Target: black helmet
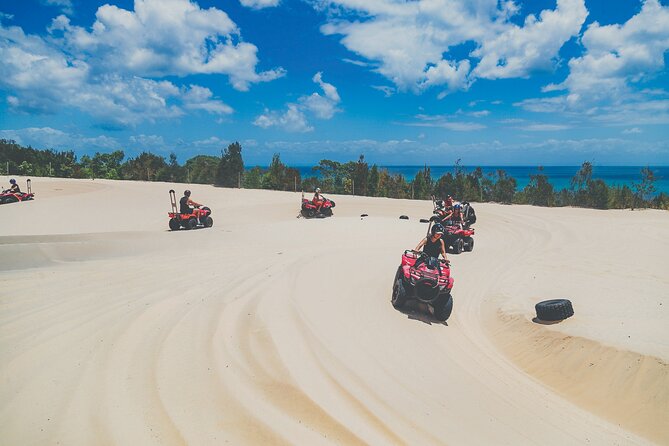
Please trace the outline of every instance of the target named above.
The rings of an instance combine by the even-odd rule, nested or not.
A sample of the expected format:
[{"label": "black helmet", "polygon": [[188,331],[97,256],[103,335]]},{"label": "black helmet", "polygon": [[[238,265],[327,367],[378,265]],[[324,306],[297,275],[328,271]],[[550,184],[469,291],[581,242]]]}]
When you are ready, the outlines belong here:
[{"label": "black helmet", "polygon": [[432,227],[431,232],[432,235],[439,234],[444,234],[444,227],[439,222]]},{"label": "black helmet", "polygon": [[185,190],[184,193],[184,195],[188,197],[189,196],[191,195],[191,191],[189,190]]},{"label": "black helmet", "polygon": [[9,184],[16,184],[16,180],[12,178],[9,182],[11,183]]}]

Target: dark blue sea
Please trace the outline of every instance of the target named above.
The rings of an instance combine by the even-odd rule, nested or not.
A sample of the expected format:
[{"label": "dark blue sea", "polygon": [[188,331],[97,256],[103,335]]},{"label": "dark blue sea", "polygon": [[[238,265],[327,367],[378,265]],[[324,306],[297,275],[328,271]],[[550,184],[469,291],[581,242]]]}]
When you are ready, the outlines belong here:
[{"label": "dark blue sea", "polygon": [[[631,187],[642,180],[640,172],[643,166],[593,166],[593,178],[603,180],[608,186],[625,185]],[[547,176],[550,182],[557,191],[565,188],[570,188],[570,182],[572,178],[580,168],[580,166],[545,166],[541,173]],[[482,168],[485,175],[495,173],[499,169],[503,169],[507,175],[515,178],[517,182],[517,191],[523,188],[530,182],[530,175],[540,173],[536,166],[487,166]],[[656,179],[655,183],[656,193],[663,192],[669,194],[669,166],[649,166],[654,173]],[[379,166],[394,174],[400,173],[408,180],[412,180],[418,171],[422,170],[424,166]],[[449,172],[454,172],[453,166],[430,166],[432,178],[436,180],[443,175]],[[312,170],[312,166],[290,166],[297,168],[300,172],[302,177],[317,176]],[[465,172],[472,172],[476,167],[461,167]]]}]

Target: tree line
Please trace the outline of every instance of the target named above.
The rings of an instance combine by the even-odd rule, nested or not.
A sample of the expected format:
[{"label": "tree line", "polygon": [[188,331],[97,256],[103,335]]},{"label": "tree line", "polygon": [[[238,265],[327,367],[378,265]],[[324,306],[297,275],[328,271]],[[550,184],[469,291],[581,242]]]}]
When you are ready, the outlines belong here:
[{"label": "tree line", "polygon": [[468,172],[457,161],[451,171],[438,178],[432,178],[430,167],[426,166],[409,179],[374,164],[370,166],[362,154],[357,161],[341,162],[323,159],[312,169],[313,175],[302,178],[299,170],[284,164],[276,153],[267,168],[256,167],[246,168],[243,161],[241,145],[236,141],[220,152],[222,156],[196,155],[180,165],[174,152],[166,158],[146,151],[133,158],[126,159],[123,150],[82,156],[79,160],[73,151],[40,150],[21,146],[10,140],[0,140],[0,171],[13,174],[73,178],[96,178],[210,184],[219,186],[292,191],[311,191],[317,186],[327,193],[410,199],[428,199],[432,196],[445,197],[449,195],[465,201],[525,204],[541,206],[573,206],[602,209],[632,209],[646,207],[669,210],[669,195],[664,193],[656,194],[654,172],[646,166],[639,171],[639,181],[630,186],[609,186],[603,180],[592,178],[593,165],[585,161],[572,179],[569,188],[556,190],[540,166],[524,188],[518,189],[516,180],[501,169],[486,175],[480,167]]}]

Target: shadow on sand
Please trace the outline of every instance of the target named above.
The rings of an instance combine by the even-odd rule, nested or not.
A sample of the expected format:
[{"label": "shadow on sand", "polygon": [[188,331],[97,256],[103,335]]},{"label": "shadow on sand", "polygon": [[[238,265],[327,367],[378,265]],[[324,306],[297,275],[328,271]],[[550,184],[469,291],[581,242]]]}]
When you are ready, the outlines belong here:
[{"label": "shadow on sand", "polygon": [[408,301],[402,309],[397,310],[406,315],[407,315],[408,319],[415,320],[422,322],[429,325],[434,325],[432,324],[448,326],[447,321],[441,321],[435,318],[432,314],[427,304],[422,303],[414,301]]},{"label": "shadow on sand", "polygon": [[539,319],[536,317],[535,316],[532,320],[532,322],[543,325],[553,325],[562,322],[562,320],[554,321],[546,321]]}]

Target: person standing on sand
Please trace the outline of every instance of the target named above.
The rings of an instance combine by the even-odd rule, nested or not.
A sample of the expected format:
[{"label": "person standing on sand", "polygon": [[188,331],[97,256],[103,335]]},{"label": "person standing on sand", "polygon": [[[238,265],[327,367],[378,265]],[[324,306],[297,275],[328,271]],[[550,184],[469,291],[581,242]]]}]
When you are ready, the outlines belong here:
[{"label": "person standing on sand", "polygon": [[193,212],[193,208],[196,207],[202,206],[201,204],[197,203],[190,199],[191,191],[189,190],[185,190],[184,195],[180,200],[180,214],[190,214]]}]

